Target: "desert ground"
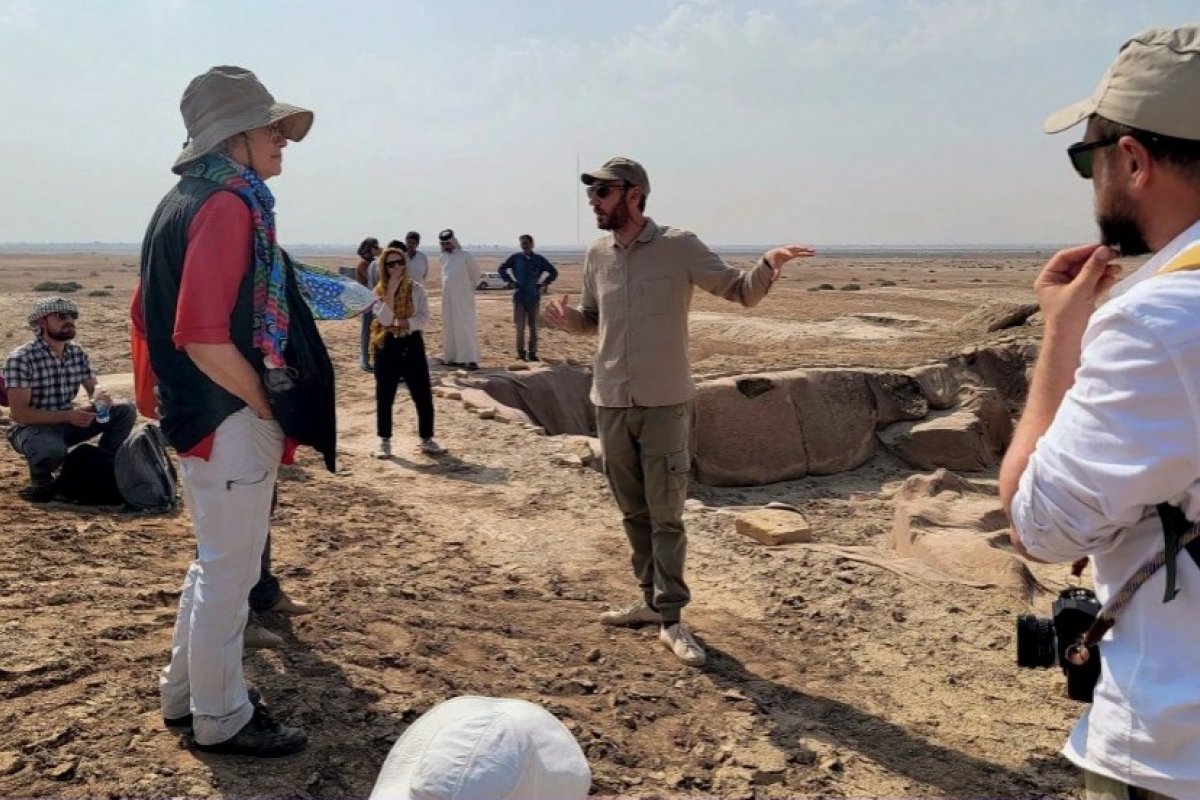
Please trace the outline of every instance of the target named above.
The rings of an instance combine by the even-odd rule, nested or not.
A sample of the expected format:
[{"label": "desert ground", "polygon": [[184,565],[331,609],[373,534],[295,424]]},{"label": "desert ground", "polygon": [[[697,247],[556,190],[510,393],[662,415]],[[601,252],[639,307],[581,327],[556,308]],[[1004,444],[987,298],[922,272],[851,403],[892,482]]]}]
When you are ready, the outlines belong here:
[{"label": "desert ground", "polygon": [[[416,454],[415,417],[403,389],[396,404],[397,458],[375,461],[373,381],[357,368],[358,320],[321,323],[339,372],[339,471],[329,475],[311,450],[281,472],[281,505],[272,524],[276,571],[290,595],[316,606],[316,613],[290,620],[267,614],[263,622],[286,638],[284,649],[247,652],[246,671],[280,719],[307,729],[311,747],[300,756],[263,762],[199,754],[160,724],[155,676],[166,660],[180,584],[194,548],[186,508],[166,517],[25,501],[16,494],[27,478],[21,461],[5,444],[0,467],[0,797],[365,797],[392,743],[416,717],[442,699],[465,693],[526,698],[544,705],[572,729],[592,765],[595,795],[612,797],[1077,797],[1081,780],[1057,751],[1082,707],[1063,698],[1061,674],[1015,668],[1013,621],[1030,606],[1009,592],[919,580],[806,543],[769,548],[737,534],[725,514],[691,510],[689,576],[694,598],[686,616],[711,656],[700,670],[682,666],[659,644],[652,629],[607,631],[595,622],[601,610],[636,598],[620,519],[600,473],[564,461],[562,439],[485,420],[451,399],[437,398],[437,438],[451,453],[437,461]],[[706,376],[828,365],[908,367],[946,357],[995,336],[964,329],[956,321],[989,300],[1033,300],[1030,286],[1041,256],[951,254],[937,257],[819,258],[791,265],[763,305],[746,310],[700,293],[695,297],[691,352],[695,374]],[[7,254],[0,254],[0,344],[9,351],[29,336],[23,320],[41,281],[76,281],[80,338],[103,377],[130,372],[126,310],[137,275],[137,254]],[[689,496],[711,509],[787,502],[802,510],[822,545],[876,544],[892,526],[892,488],[915,470],[882,453],[854,472],[754,487],[716,488],[692,483]],[[478,303],[484,370],[502,370],[514,360],[509,295],[480,292]],[[539,351],[544,358],[590,363],[592,341],[548,330]],[[580,265],[565,263],[557,289],[578,295]],[[438,355],[438,283],[434,281],[430,356]],[[1065,566],[1035,570],[1047,587],[1063,583]],[[353,263],[347,258],[312,259],[331,267]],[[1045,614],[1051,596],[1039,593],[1034,608]],[[1018,334],[1035,341],[1040,329],[1024,325]],[[435,381],[455,378],[435,363]],[[995,470],[969,476],[987,483]]]}]

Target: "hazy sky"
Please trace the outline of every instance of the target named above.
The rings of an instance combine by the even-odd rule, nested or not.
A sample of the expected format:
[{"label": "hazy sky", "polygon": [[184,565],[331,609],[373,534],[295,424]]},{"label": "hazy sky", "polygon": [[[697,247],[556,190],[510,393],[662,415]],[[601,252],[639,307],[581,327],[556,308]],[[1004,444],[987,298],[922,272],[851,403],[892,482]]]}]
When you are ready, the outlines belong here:
[{"label": "hazy sky", "polygon": [[[543,244],[575,244],[580,191],[576,157],[587,169],[618,153],[644,163],[653,185],[649,211],[658,221],[692,229],[714,245],[794,240],[820,244],[1055,243],[1092,237],[1090,185],[1074,176],[1063,152],[1079,132],[1045,137],[1039,126],[1049,111],[1088,95],[1125,38],[1146,27],[1179,25],[1200,18],[1195,0],[1131,3],[1124,0],[691,0],[440,0],[433,2],[230,0],[0,0],[0,241],[139,241],[151,211],[173,180],[169,168],[185,137],[177,102],[189,79],[215,64],[236,64],[253,69],[278,99],[314,108],[317,119],[308,139],[285,150],[285,172],[273,181],[283,242],[355,244],[367,234],[389,239],[415,227],[427,238],[451,225],[466,243],[507,243],[528,230]],[[597,235],[583,204],[582,239]]]}]

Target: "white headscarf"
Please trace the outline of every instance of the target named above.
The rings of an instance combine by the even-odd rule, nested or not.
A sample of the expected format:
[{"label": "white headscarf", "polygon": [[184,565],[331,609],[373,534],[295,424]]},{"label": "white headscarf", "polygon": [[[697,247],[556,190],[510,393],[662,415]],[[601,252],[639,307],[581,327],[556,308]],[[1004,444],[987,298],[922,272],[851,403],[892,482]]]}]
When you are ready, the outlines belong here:
[{"label": "white headscarf", "polygon": [[461,252],[462,248],[457,238],[452,229],[445,229],[442,233],[449,231],[451,235],[448,239],[442,239],[442,234],[439,232],[439,250],[441,242],[448,241],[453,244],[453,249],[451,253],[447,253],[441,249],[440,256],[441,263],[444,267],[449,259],[454,253]]}]

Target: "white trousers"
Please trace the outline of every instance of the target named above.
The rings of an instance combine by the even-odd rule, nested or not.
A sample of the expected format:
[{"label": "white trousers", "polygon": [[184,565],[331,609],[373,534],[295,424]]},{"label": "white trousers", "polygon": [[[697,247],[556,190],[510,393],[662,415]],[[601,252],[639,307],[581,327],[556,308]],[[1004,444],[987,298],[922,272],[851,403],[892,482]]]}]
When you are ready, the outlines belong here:
[{"label": "white trousers", "polygon": [[243,677],[243,630],[248,614],[248,593],[260,576],[261,557],[268,534],[271,500],[285,437],[276,421],[263,421],[247,408],[228,417],[217,429],[210,460],[188,457],[180,459],[185,500],[191,512],[198,553],[187,574],[180,598],[170,662],[160,675],[160,698],[163,715],[171,719],[193,713],[193,733],[197,744],[214,744],[232,738],[249,720],[253,714]]}]

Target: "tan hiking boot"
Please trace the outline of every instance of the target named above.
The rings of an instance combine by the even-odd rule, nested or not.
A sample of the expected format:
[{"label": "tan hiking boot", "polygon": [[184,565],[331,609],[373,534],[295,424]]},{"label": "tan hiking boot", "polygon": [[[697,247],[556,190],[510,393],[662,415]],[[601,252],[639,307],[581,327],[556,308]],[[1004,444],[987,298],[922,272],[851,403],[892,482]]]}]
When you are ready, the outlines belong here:
[{"label": "tan hiking boot", "polygon": [[247,618],[247,622],[243,633],[244,649],[275,649],[282,648],[285,642],[281,636],[261,626],[252,615]]},{"label": "tan hiking boot", "polygon": [[313,613],[314,609],[310,605],[291,599],[285,592],[281,592],[279,600],[267,610],[271,612],[284,614],[294,616],[304,615]]}]

